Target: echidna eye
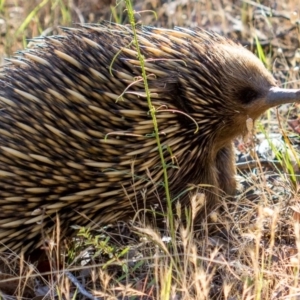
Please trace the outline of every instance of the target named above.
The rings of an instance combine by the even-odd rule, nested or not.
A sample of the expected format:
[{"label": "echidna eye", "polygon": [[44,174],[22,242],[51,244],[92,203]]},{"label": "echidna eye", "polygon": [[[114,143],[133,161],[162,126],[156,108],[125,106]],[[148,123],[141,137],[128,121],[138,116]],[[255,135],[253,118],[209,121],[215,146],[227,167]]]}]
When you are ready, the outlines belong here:
[{"label": "echidna eye", "polygon": [[241,90],[239,94],[239,99],[240,99],[242,103],[247,104],[254,100],[259,96],[258,92],[251,88],[246,88],[242,90]]}]

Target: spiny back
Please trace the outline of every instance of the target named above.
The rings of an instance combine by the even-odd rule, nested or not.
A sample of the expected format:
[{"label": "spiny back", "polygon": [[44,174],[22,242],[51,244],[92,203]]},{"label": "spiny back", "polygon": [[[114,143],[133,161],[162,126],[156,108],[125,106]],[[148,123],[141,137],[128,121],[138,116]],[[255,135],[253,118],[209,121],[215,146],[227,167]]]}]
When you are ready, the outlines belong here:
[{"label": "spiny back", "polygon": [[[63,36],[45,37],[42,42],[32,49],[22,52],[21,56],[13,59],[0,75],[0,100],[2,107],[0,118],[0,239],[10,249],[27,248],[39,241],[41,232],[50,229],[58,211],[64,229],[69,230],[69,226],[74,224],[88,226],[99,222],[106,223],[132,216],[138,209],[158,206],[159,211],[165,211],[165,199],[162,169],[141,74],[140,64],[133,42],[133,33],[129,27],[110,24],[66,30]],[[216,34],[198,29],[194,31],[181,28],[170,30],[145,27],[138,30],[138,40],[144,57],[152,103],[155,108],[162,143],[169,176],[172,199],[181,201],[183,206],[189,204],[189,191],[193,185],[212,185],[206,191],[208,205],[215,205],[220,189],[233,195],[235,188],[234,175],[235,171],[231,146],[232,138],[246,132],[246,119],[250,117],[255,119],[266,109],[261,100],[275,83],[274,79],[255,56],[241,46]]]}]

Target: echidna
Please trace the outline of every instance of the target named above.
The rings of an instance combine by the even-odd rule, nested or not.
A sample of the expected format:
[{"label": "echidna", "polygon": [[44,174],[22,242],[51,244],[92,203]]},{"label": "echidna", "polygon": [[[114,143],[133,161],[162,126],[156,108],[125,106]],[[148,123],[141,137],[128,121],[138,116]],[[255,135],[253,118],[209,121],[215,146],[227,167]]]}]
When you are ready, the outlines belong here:
[{"label": "echidna", "polygon": [[[133,216],[138,209],[158,206],[158,210],[164,210],[166,204],[163,180],[163,171],[142,80],[140,63],[133,42],[133,32],[129,27],[112,24],[65,29],[65,36],[45,37],[41,43],[11,60],[0,75],[0,99],[1,103],[0,122],[0,232],[1,250],[8,249],[16,250],[39,245],[42,233],[52,228],[57,213],[63,228],[68,228],[73,224],[85,226],[100,223],[108,223]],[[241,46],[215,33],[179,28],[172,30],[142,27],[138,31],[138,40],[144,57],[152,103],[155,108],[169,179],[170,190],[173,201],[180,201],[183,206],[189,205],[191,193],[197,189],[206,193],[206,205],[211,207],[217,203],[221,191],[232,196],[235,192],[235,169],[232,145],[232,139],[247,132],[246,121],[249,117],[254,120],[268,108],[284,103],[300,101],[300,90],[283,90],[278,88],[274,79],[259,60],[252,53]]]}]

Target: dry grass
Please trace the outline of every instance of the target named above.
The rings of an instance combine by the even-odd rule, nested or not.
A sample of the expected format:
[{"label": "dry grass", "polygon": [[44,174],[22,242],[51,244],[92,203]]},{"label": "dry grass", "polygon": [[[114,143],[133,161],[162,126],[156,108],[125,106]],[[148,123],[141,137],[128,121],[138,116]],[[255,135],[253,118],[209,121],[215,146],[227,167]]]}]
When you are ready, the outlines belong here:
[{"label": "dry grass", "polygon": [[[263,167],[259,163],[253,168],[246,170],[240,178],[241,193],[234,201],[224,200],[222,213],[213,213],[203,221],[201,232],[192,232],[193,218],[186,227],[181,222],[181,215],[177,214],[174,231],[175,240],[166,238],[171,234],[142,224],[132,226],[121,223],[114,227],[102,228],[92,236],[85,228],[77,240],[59,245],[59,225],[47,250],[49,266],[43,260],[37,268],[17,256],[3,254],[1,258],[0,290],[19,299],[46,296],[37,299],[229,299],[300,299],[299,267],[300,263],[300,209],[298,197],[297,163],[293,165],[290,161],[298,161],[297,150],[291,151],[289,146],[280,169]],[[178,0],[170,2],[156,0],[138,1],[134,3],[135,11],[144,11],[137,17],[142,23],[166,27],[181,26],[199,26],[214,30],[237,40],[256,52],[283,85],[289,87],[300,87],[299,75],[300,57],[300,5],[298,0],[275,1],[234,1],[228,0],[198,1]],[[123,2],[85,0],[46,0],[42,1],[0,0],[0,61],[26,46],[32,36],[58,34],[58,26],[69,26],[73,23],[97,22],[103,19],[123,23],[128,21]],[[265,137],[277,131],[287,136],[298,133],[294,126],[293,130],[287,126],[287,119],[298,118],[296,108],[288,107],[266,113],[259,123],[259,129]],[[195,214],[201,203],[199,197],[191,200],[191,217]],[[223,234],[207,234],[206,228],[223,228]],[[252,139],[241,145],[254,149]]]}]

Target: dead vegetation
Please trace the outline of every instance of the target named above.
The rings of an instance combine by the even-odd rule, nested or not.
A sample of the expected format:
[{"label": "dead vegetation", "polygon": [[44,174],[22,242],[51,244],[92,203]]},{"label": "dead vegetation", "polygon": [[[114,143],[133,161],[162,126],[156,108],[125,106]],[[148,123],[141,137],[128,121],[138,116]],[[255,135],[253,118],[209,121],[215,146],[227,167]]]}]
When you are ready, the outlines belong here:
[{"label": "dead vegetation", "polygon": [[[92,233],[83,227],[77,239],[60,243],[57,237],[60,231],[59,227],[48,242],[47,259],[41,260],[38,266],[29,263],[21,257],[3,254],[1,260],[0,289],[3,293],[2,298],[9,299],[4,294],[12,295],[18,299],[128,299],[298,299],[300,295],[299,267],[300,263],[300,211],[298,191],[299,156],[298,151],[299,119],[296,105],[272,110],[264,115],[257,126],[258,138],[237,141],[237,162],[244,162],[246,156],[255,162],[249,167],[243,167],[239,177],[240,193],[234,201],[224,199],[222,213],[213,213],[203,221],[201,232],[192,232],[193,218],[187,226],[182,226],[180,212],[175,221],[175,240],[168,238],[173,234],[136,222],[134,226],[121,223],[116,226],[109,226]],[[258,55],[283,86],[299,89],[300,43],[300,2],[295,0],[279,1],[232,1],[228,0],[200,1],[177,0],[173,1],[144,1],[136,0],[134,5],[137,21],[147,25],[170,27],[176,26],[193,27],[199,26],[223,34],[239,41]],[[128,22],[124,2],[84,0],[64,1],[46,0],[42,1],[0,0],[0,61],[26,46],[33,36],[59,34],[59,26],[70,26],[75,23],[98,22],[102,20],[124,23]],[[202,199],[192,200],[190,215],[194,215]],[[223,228],[223,234],[207,234],[207,227]],[[269,147],[267,151],[253,151],[266,140]],[[259,163],[266,159],[280,161],[274,165]]]}]

